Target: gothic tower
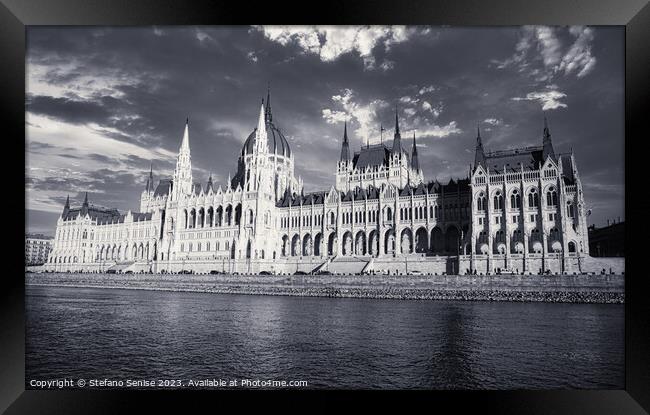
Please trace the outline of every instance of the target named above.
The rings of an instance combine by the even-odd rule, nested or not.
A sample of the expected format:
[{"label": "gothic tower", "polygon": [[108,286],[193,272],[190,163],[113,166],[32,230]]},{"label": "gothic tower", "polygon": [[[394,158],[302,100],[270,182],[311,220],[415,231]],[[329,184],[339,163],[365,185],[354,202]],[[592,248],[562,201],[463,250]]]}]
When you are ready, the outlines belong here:
[{"label": "gothic tower", "polygon": [[189,141],[189,118],[187,118],[182,140],[173,177],[173,186],[174,190],[172,194],[172,199],[178,199],[181,194],[191,194],[193,182],[192,176],[191,159]]}]

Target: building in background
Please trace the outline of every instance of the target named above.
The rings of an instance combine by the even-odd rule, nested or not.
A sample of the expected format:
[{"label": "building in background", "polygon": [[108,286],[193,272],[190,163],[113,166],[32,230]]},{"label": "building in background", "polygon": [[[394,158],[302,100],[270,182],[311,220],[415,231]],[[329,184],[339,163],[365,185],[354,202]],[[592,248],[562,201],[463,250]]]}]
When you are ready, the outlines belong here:
[{"label": "building in background", "polygon": [[599,257],[624,257],[625,233],[625,223],[620,221],[612,223],[608,223],[607,227],[597,228],[593,224],[588,228],[590,252],[592,256]]},{"label": "building in background", "polygon": [[30,266],[35,265],[42,265],[48,260],[48,256],[52,248],[53,237],[40,234],[26,234],[25,239],[25,264]]},{"label": "building in background", "polygon": [[261,107],[257,124],[243,144],[235,175],[222,186],[214,186],[211,176],[205,185],[196,181],[192,173],[188,122],[186,122],[173,176],[155,183],[151,170],[141,197],[139,212],[125,212],[92,206],[86,197],[81,207],[71,208],[68,199],[57,224],[55,245],[46,265],[52,271],[217,272],[363,272],[498,273],[507,269],[521,273],[576,272],[584,270],[582,261],[590,256],[582,185],[573,153],[556,154],[545,119],[539,146],[492,152],[485,151],[479,131],[476,138],[475,161],[465,178],[452,179],[447,183],[424,180],[414,135],[411,149],[403,145],[396,113],[393,142],[363,146],[351,155],[346,125],[344,129],[340,157],[335,167],[335,180],[331,188],[306,194],[301,179],[294,176],[294,153],[273,120],[269,95]]}]

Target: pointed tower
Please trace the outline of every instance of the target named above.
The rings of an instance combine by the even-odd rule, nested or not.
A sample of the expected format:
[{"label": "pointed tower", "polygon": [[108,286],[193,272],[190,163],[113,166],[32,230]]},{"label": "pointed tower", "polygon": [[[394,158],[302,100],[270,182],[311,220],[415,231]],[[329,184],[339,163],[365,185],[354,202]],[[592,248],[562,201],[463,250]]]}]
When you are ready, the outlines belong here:
[{"label": "pointed tower", "polygon": [[212,190],[213,192],[213,184],[212,177],[211,173],[210,173],[206,188],[206,193],[208,193]]},{"label": "pointed tower", "polygon": [[543,143],[543,157],[544,161],[549,155],[555,161],[555,155],[552,143],[550,131],[549,131],[546,117],[544,117]]},{"label": "pointed tower", "polygon": [[413,134],[413,144],[411,162],[412,169],[416,171],[416,172],[420,170],[419,162],[418,157],[416,142],[415,131]]},{"label": "pointed tower", "polygon": [[174,187],[175,191],[174,192],[177,198],[182,194],[191,194],[193,181],[192,176],[191,159],[189,143],[189,117],[186,121],[184,132],[178,156],[173,178]]},{"label": "pointed tower", "polygon": [[150,171],[149,176],[147,180],[147,192],[153,192],[154,188],[154,183],[152,169],[152,161],[150,164]]},{"label": "pointed tower", "polygon": [[[266,125],[266,120],[267,114],[264,105],[264,100],[262,103],[258,119],[258,123],[255,135],[255,151],[258,153],[266,153],[268,149],[268,139]],[[268,109],[270,110],[270,106]]]},{"label": "pointed tower", "polygon": [[85,195],[81,210],[81,216],[85,216],[88,212],[89,205],[88,200],[88,194],[89,193],[85,192]]},{"label": "pointed tower", "polygon": [[349,146],[349,142],[347,132],[347,121],[345,121],[344,126],[344,130],[343,141],[341,150],[340,161],[349,161],[350,159]]},{"label": "pointed tower", "polygon": [[272,116],[270,100],[270,81],[267,90],[267,95],[265,113],[265,120],[268,122],[272,122]]},{"label": "pointed tower", "polygon": [[481,138],[480,133],[480,129],[478,125],[477,126],[477,134],[475,154],[474,168],[476,169],[479,165],[485,165],[485,156]]},{"label": "pointed tower", "polygon": [[397,108],[396,106],[395,113],[395,130],[392,151],[393,154],[400,153],[402,152],[401,140],[401,136],[400,134],[398,116]]},{"label": "pointed tower", "polygon": [[65,219],[70,209],[69,196],[69,194],[66,199],[66,203],[65,203],[63,211],[61,217]]}]

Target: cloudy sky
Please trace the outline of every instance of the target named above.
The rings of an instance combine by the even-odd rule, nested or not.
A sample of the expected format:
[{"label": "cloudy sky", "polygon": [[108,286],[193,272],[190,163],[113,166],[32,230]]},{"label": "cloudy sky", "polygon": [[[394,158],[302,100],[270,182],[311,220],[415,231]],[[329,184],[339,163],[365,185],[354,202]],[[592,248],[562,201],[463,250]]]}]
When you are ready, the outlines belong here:
[{"label": "cloudy sky", "polygon": [[421,163],[427,180],[466,177],[473,158],[477,124],[481,129],[485,147],[490,150],[541,144],[543,117],[547,116],[556,152],[574,151],[584,185],[586,201],[593,212],[588,221],[601,226],[610,218],[624,217],[624,30],[617,27],[496,27],[492,28],[418,27],[196,27],[105,27],[30,27],[27,32],[26,151],[27,231],[52,234],[67,194],[78,205],[87,191],[92,204],[136,210],[151,162],[156,180],[172,175],[186,117],[190,117],[190,141],[195,179],[205,182],[211,172],[215,182],[223,185],[235,166],[244,140],[256,125],[260,103],[270,82],[274,121],[288,139],[295,155],[296,173],[303,178],[306,191],[327,189],[334,181],[334,171],[340,148],[344,120],[348,117],[350,137],[355,150],[365,141],[378,142],[381,123],[387,130],[383,137],[392,137],[396,104],[399,112],[402,138],[416,133]]}]

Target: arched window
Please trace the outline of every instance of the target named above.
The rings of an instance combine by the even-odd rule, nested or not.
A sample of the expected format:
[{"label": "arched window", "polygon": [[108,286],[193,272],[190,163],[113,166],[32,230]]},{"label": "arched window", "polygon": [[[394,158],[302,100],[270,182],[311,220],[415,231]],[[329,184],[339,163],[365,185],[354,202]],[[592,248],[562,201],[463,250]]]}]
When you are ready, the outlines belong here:
[{"label": "arched window", "polygon": [[539,205],[539,196],[536,189],[532,188],[529,192],[528,197],[528,207],[531,208],[537,208]]},{"label": "arched window", "polygon": [[547,198],[547,206],[556,207],[557,205],[557,192],[555,188],[556,187],[550,187],[546,194]]},{"label": "arched window", "polygon": [[388,207],[386,211],[387,219],[389,221],[393,220],[392,219],[392,211],[390,207]]},{"label": "arched window", "polygon": [[567,205],[567,217],[569,218],[573,218],[574,216],[574,207],[572,202],[568,200]]},{"label": "arched window", "polygon": [[520,209],[521,207],[521,197],[518,190],[516,189],[512,191],[511,198],[510,197],[511,204],[511,208],[514,209]]},{"label": "arched window", "polygon": [[335,223],[335,216],[333,212],[330,212],[330,224],[334,225]]},{"label": "arched window", "polygon": [[532,230],[531,231],[531,240],[536,241],[541,241],[540,233],[539,229],[534,229]]},{"label": "arched window", "polygon": [[576,247],[575,242],[569,242],[568,245],[568,249],[569,253],[575,253],[576,251]]},{"label": "arched window", "polygon": [[477,209],[480,213],[481,212],[486,210],[486,200],[485,196],[482,192],[480,193],[479,194],[477,200]]},{"label": "arched window", "polygon": [[500,190],[495,193],[494,200],[494,209],[497,210],[502,210],[503,208],[503,197]]}]

